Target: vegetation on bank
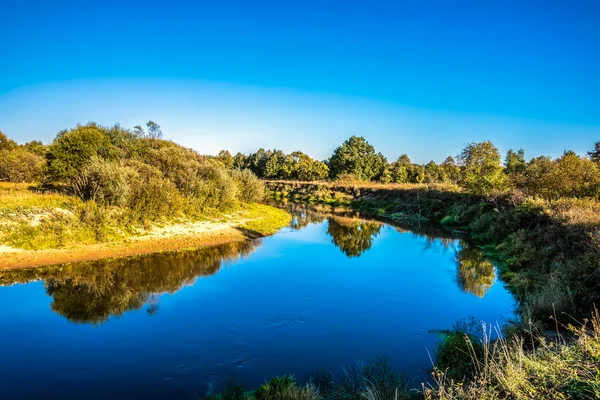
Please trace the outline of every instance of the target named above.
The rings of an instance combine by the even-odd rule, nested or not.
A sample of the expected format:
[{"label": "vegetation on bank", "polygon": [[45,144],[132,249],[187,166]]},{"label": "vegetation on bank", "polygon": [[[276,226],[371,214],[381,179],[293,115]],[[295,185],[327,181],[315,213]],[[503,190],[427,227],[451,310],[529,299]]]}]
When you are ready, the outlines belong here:
[{"label": "vegetation on bank", "polygon": [[[283,212],[254,204],[263,200],[264,186],[250,170],[230,170],[219,161],[161,138],[160,126],[150,120],[147,134],[139,125],[132,132],[119,126],[105,127],[91,123],[60,132],[49,146],[33,141],[21,147],[0,133],[0,180],[14,183],[0,183],[0,243],[23,249],[40,249],[64,247],[74,244],[87,244],[110,241],[142,233],[152,227],[173,223],[225,218],[234,216],[242,221],[239,229],[247,229],[254,236],[269,234],[288,223],[291,218]],[[27,160],[34,158],[38,161],[30,165]],[[34,185],[18,184],[33,181]]]},{"label": "vegetation on bank", "polygon": [[353,136],[336,148],[329,159],[319,162],[300,152],[286,154],[279,150],[268,150],[260,149],[255,153],[247,155],[239,153],[234,156],[224,150],[216,158],[232,169],[250,169],[260,178],[269,180],[332,181],[362,184],[366,182],[414,184],[454,184],[470,193],[483,195],[518,190],[525,195],[551,199],[566,197],[585,197],[598,198],[600,194],[600,157],[598,153],[600,142],[584,157],[567,150],[563,155],[555,159],[543,156],[527,160],[522,149],[517,151],[509,150],[503,159],[497,148],[489,141],[468,144],[458,155],[448,157],[439,164],[434,161],[423,164],[413,163],[406,154],[402,154],[396,161],[390,162],[362,137]]}]

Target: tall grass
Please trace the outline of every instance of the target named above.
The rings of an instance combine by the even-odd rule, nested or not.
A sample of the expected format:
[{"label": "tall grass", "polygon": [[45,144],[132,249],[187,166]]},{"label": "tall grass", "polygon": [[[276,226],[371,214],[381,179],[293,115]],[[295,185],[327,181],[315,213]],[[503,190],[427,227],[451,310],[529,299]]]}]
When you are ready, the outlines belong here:
[{"label": "tall grass", "polygon": [[474,349],[478,347],[484,351],[480,354],[473,350],[468,353],[472,367],[473,374],[465,380],[456,380],[450,377],[447,370],[435,369],[433,376],[435,381],[433,385],[425,386],[423,392],[426,399],[463,400],[498,399],[600,399],[600,315],[596,309],[591,318],[576,326],[570,325],[566,326],[568,333],[563,336],[559,334],[555,340],[548,340],[531,332],[531,336],[527,339],[515,336],[507,338],[501,337],[494,341],[490,340],[490,330],[484,331],[483,339],[478,343],[468,336],[464,336],[465,348]]}]

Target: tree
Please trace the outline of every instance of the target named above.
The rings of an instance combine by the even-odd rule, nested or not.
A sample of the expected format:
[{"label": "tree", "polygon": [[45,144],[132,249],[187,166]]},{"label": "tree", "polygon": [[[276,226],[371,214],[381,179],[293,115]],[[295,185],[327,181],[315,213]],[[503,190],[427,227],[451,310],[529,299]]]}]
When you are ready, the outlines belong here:
[{"label": "tree", "polygon": [[361,180],[368,180],[377,179],[384,171],[387,161],[381,153],[376,153],[374,147],[367,142],[363,137],[352,136],[340,146],[336,148],[328,163],[330,171],[330,177],[334,179],[342,175],[348,174],[352,175]]},{"label": "tree", "polygon": [[22,146],[23,148],[29,152],[43,157],[47,151],[47,146],[46,146],[40,141],[35,140],[29,142]]},{"label": "tree", "polygon": [[425,183],[438,183],[446,181],[445,171],[432,160],[424,166],[425,172]]},{"label": "tree", "polygon": [[222,162],[225,166],[226,168],[231,169],[234,167],[234,159],[230,152],[226,150],[222,150],[217,154],[217,159]]},{"label": "tree", "polygon": [[148,131],[148,137],[152,139],[162,139],[163,136],[161,128],[158,124],[152,121],[148,121],[146,124]]},{"label": "tree", "polygon": [[512,149],[507,152],[505,160],[505,172],[510,175],[521,174],[525,172],[527,165],[524,155],[524,150],[520,149],[515,153]]},{"label": "tree", "polygon": [[448,156],[445,160],[440,166],[443,170],[447,180],[455,183],[459,181],[460,175],[460,167],[456,163],[456,162],[452,156]]},{"label": "tree", "polygon": [[0,182],[35,182],[42,178],[42,168],[44,161],[43,157],[37,155],[27,151],[23,148],[18,147],[8,150],[0,150]]},{"label": "tree", "polygon": [[557,199],[563,197],[600,197],[600,166],[596,163],[587,158],[581,157],[571,151],[567,151],[561,157],[554,161],[547,157],[540,157],[532,159],[523,175],[523,179],[519,186],[529,195],[542,197],[546,199]]},{"label": "tree", "polygon": [[133,133],[136,137],[140,138],[145,137],[145,132],[143,128],[139,125],[136,125],[134,128]]},{"label": "tree", "polygon": [[597,141],[595,144],[594,150],[593,150],[587,153],[592,161],[600,163],[600,141]]},{"label": "tree", "polygon": [[478,194],[485,195],[497,190],[504,190],[507,186],[508,180],[506,175],[504,174],[498,149],[493,145],[491,141],[487,141],[480,143],[469,143],[458,157],[460,163],[463,167],[462,176],[460,181],[461,185],[474,194]]},{"label": "tree", "polygon": [[236,169],[243,169],[248,168],[247,163],[247,157],[243,153],[239,152],[233,157],[233,168]]},{"label": "tree", "polygon": [[17,147],[17,143],[7,137],[1,130],[0,133],[0,150],[11,150]]},{"label": "tree", "polygon": [[106,129],[92,122],[85,125],[79,125],[74,129],[68,131],[66,130],[59,132],[53,142],[49,147],[46,157],[46,170],[48,179],[55,182],[60,181],[65,182],[73,177],[94,157],[106,159],[114,159],[119,153],[118,149],[114,146],[111,143]]},{"label": "tree", "polygon": [[396,161],[391,164],[391,178],[392,182],[399,183],[407,183],[409,180],[409,170],[412,165],[410,160],[406,154],[402,154]]}]

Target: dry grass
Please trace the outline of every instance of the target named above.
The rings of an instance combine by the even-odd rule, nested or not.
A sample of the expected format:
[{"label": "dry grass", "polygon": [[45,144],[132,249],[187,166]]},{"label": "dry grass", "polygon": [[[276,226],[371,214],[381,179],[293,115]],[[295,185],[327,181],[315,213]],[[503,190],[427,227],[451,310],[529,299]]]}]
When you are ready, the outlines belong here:
[{"label": "dry grass", "polygon": [[372,189],[397,190],[433,189],[443,191],[460,192],[464,191],[459,186],[451,183],[436,183],[426,184],[404,183],[383,183],[357,180],[351,181],[346,180],[342,181],[310,181],[276,180],[266,180],[265,183],[279,183],[293,186],[296,185],[308,185],[325,187],[330,188],[349,188]]},{"label": "dry grass", "polygon": [[74,204],[78,202],[75,198],[56,193],[41,193],[29,190],[30,184],[14,183],[0,183],[0,213],[7,212],[20,212],[26,210],[46,210],[58,208],[63,208],[72,209]]},{"label": "dry grass", "polygon": [[489,331],[483,340],[483,357],[471,357],[475,373],[474,378],[467,382],[458,382],[448,378],[444,371],[436,370],[434,374],[435,385],[423,388],[426,399],[463,400],[502,399],[600,399],[600,315],[596,309],[591,321],[586,321],[578,327],[567,326],[572,337],[568,340],[559,335],[557,341],[550,341],[537,337],[527,340],[516,337],[510,339],[502,338],[493,342],[489,340]]}]

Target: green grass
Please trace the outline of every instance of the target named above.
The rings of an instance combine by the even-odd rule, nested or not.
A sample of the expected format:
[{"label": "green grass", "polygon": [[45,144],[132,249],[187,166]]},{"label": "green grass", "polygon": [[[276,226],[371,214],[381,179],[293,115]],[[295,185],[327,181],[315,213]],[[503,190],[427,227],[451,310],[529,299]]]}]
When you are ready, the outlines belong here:
[{"label": "green grass", "polygon": [[51,193],[41,193],[30,190],[29,185],[17,184],[0,184],[0,243],[13,247],[28,250],[54,249],[80,245],[108,242],[138,235],[138,229],[150,229],[155,226],[164,226],[174,223],[202,221],[217,221],[231,223],[252,237],[259,237],[273,234],[291,222],[291,216],[282,210],[260,204],[251,204],[243,203],[223,209],[208,208],[186,215],[165,216],[153,221],[133,222],[128,218],[129,208],[103,207],[92,201],[84,202],[74,197]]},{"label": "green grass", "polygon": [[289,214],[283,210],[261,204],[254,203],[243,205],[242,209],[235,214],[243,219],[247,219],[247,221],[239,225],[240,228],[258,236],[265,236],[274,234],[281,228],[290,224],[292,219],[290,214]]}]

